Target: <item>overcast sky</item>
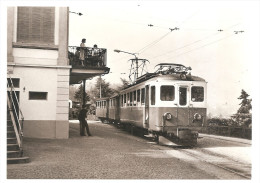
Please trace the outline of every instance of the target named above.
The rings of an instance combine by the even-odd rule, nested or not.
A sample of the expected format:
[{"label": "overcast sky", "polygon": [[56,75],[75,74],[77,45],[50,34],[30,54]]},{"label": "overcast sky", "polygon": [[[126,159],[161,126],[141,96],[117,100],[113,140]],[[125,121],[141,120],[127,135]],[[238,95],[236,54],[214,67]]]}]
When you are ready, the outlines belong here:
[{"label": "overcast sky", "polygon": [[[10,6],[69,6],[71,12],[81,12],[83,16],[70,13],[69,38],[69,46],[79,46],[82,38],[86,38],[86,46],[92,47],[95,44],[102,48],[109,50],[107,54],[108,64],[112,73],[102,77],[112,84],[120,83],[120,77],[128,79],[130,64],[129,59],[134,57],[123,53],[117,53],[112,50],[117,49],[138,54],[138,58],[148,59],[150,63],[146,66],[149,72],[153,72],[155,64],[166,62],[179,63],[192,68],[192,74],[202,77],[208,82],[208,112],[215,116],[229,116],[233,114],[237,111],[240,102],[238,99],[243,88],[252,98],[254,106],[259,107],[259,13],[259,1],[176,1],[174,0],[170,1],[72,1],[68,2],[62,1],[5,1],[5,5]],[[5,48],[5,36],[3,33],[5,29],[1,29],[1,38],[2,48]],[[5,7],[1,6],[1,14],[6,11]],[[5,70],[6,65],[1,62],[1,68]],[[1,21],[6,22],[5,15],[3,15]],[[169,31],[176,26],[179,30]],[[235,34],[234,31],[245,31],[241,33]],[[147,26],[150,24],[154,26]]]},{"label": "overcast sky", "polygon": [[[117,53],[112,50],[117,49],[137,54],[139,58],[149,59],[150,64],[146,65],[149,72],[154,71],[154,66],[159,63],[166,62],[177,63],[192,67],[192,74],[205,78],[208,83],[208,100],[209,112],[213,115],[219,115],[228,116],[236,112],[239,102],[238,98],[243,88],[250,95],[252,95],[253,89],[252,82],[253,84],[252,76],[255,63],[259,61],[255,47],[260,45],[255,45],[254,41],[259,41],[259,8],[253,1],[219,1],[215,2],[199,1],[157,1],[113,2],[111,1],[103,3],[98,1],[95,3],[85,3],[79,6],[70,6],[70,11],[75,12],[81,12],[83,16],[70,13],[70,23],[69,46],[79,46],[82,38],[86,38],[86,46],[92,47],[95,43],[99,47],[108,49],[108,67],[110,67],[112,73],[102,77],[112,84],[120,83],[120,77],[128,79],[130,64],[128,60],[135,57],[122,53]],[[179,30],[169,31],[176,26]],[[233,31],[244,31],[237,34]],[[150,24],[154,26],[147,26]]]}]

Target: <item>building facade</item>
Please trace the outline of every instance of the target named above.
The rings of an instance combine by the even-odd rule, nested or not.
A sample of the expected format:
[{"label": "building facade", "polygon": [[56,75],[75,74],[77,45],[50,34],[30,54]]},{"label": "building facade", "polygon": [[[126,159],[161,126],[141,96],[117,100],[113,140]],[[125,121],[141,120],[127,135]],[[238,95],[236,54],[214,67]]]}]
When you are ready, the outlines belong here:
[{"label": "building facade", "polygon": [[20,103],[20,107],[23,112],[24,118],[24,137],[50,138],[69,138],[69,126],[68,115],[69,105],[68,101],[69,97],[69,79],[71,66],[68,63],[68,7],[8,7],[7,56],[8,71],[9,77],[18,81],[18,86],[15,87],[18,94]]},{"label": "building facade", "polygon": [[68,58],[69,16],[69,7],[8,7],[7,34],[7,64],[8,74],[7,78],[11,78],[16,84],[15,89],[19,99],[19,106],[22,111],[24,117],[23,130],[24,137],[43,138],[58,138],[65,139],[69,137],[69,85],[97,75],[104,74],[104,69],[97,69],[93,68],[89,69],[77,68],[74,74]]}]

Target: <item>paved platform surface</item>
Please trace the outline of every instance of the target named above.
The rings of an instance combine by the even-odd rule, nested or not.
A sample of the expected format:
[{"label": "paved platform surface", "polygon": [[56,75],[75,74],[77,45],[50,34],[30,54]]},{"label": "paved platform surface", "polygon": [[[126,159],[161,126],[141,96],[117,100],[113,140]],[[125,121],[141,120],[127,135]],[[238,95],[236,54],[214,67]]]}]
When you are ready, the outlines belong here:
[{"label": "paved platform surface", "polygon": [[79,125],[78,120],[70,121],[70,139],[39,139],[25,138],[24,143],[25,155],[30,157],[31,162],[27,164],[11,165],[7,165],[7,179],[218,179],[215,176],[197,168],[192,167],[190,163],[181,161],[176,157],[165,154],[161,147],[159,148],[147,142],[147,140],[132,135],[109,124],[103,124],[98,121],[88,121],[92,137],[85,136],[83,137],[79,135]]}]

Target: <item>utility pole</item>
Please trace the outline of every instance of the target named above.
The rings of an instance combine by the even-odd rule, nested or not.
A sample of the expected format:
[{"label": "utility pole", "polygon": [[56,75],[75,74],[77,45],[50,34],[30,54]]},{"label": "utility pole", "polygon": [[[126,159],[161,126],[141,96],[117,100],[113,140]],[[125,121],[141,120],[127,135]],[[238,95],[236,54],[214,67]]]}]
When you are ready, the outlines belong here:
[{"label": "utility pole", "polygon": [[100,98],[102,98],[102,95],[101,88],[102,90],[101,85],[101,80],[102,82],[101,78],[101,74],[100,77]]},{"label": "utility pole", "polygon": [[85,98],[86,98],[85,89],[85,84],[86,80],[85,79],[81,82],[83,82],[83,88],[82,86],[83,93],[82,97],[83,95],[82,104],[83,102],[82,107],[86,107],[86,103]]},{"label": "utility pole", "polygon": [[[148,60],[144,59],[139,59],[136,55],[136,53],[130,53],[128,52],[115,49],[114,52],[120,53],[121,52],[132,55],[136,58],[132,59],[129,60],[132,61],[131,67],[129,75],[129,79],[130,79],[132,83],[136,82],[136,81],[139,76],[139,67],[143,66],[141,67],[143,67],[142,70],[141,75],[143,74],[142,71],[143,72],[146,61],[150,62]],[[131,77],[134,73],[134,80],[132,81]],[[140,61],[142,62],[139,66],[138,62]],[[135,68],[134,66],[135,64]]]}]

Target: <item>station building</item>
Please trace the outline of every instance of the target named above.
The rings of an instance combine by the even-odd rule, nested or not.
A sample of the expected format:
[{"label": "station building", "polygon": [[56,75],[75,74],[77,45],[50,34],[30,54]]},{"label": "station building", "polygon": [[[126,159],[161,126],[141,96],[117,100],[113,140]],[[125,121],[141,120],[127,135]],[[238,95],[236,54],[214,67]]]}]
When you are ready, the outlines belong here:
[{"label": "station building", "polygon": [[[18,114],[20,119],[23,117],[23,137],[59,139],[65,139],[69,138],[69,85],[85,82],[86,79],[100,75],[109,73],[109,69],[106,62],[106,49],[100,49],[101,51],[97,57],[86,57],[92,48],[84,48],[85,54],[85,67],[79,65],[76,55],[77,46],[68,46],[69,34],[69,7],[7,7],[7,65],[7,79],[11,80],[19,102],[19,108],[23,112]],[[103,64],[87,64],[89,61]],[[8,86],[9,91],[12,86]]]}]

